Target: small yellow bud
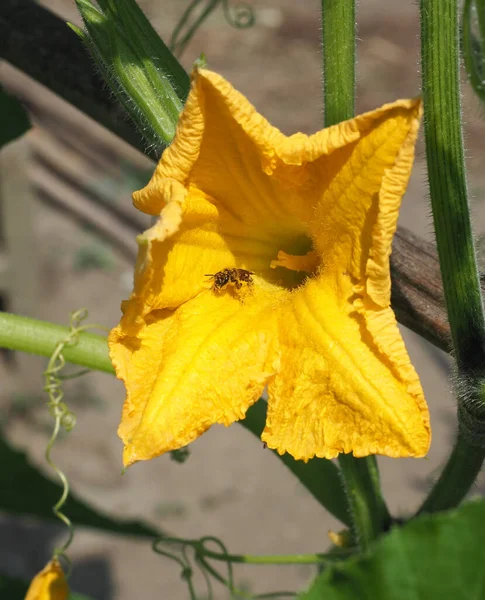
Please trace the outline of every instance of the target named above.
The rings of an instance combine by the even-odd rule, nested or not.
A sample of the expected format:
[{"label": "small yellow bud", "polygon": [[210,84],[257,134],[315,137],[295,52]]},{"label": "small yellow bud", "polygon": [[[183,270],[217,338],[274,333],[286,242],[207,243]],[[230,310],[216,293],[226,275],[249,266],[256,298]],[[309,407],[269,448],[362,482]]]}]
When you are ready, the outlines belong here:
[{"label": "small yellow bud", "polygon": [[348,548],[351,544],[351,538],[349,530],[343,530],[339,532],[335,532],[330,530],[328,532],[328,536],[333,545],[339,548]]},{"label": "small yellow bud", "polygon": [[62,568],[58,560],[54,559],[47,564],[45,568],[34,577],[26,594],[25,600],[67,600],[69,596],[69,588]]}]

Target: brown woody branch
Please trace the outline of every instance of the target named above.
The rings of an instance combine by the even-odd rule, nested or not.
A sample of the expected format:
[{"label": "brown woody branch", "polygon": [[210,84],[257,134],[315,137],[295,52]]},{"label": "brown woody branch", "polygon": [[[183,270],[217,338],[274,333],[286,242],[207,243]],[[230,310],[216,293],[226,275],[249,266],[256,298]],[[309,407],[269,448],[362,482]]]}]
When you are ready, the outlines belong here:
[{"label": "brown woody branch", "polygon": [[[140,137],[129,123],[123,108],[115,102],[94,69],[92,61],[78,38],[59,17],[30,0],[0,0],[0,56],[49,88],[140,150],[144,150]],[[394,241],[391,262],[392,284],[392,303],[399,321],[444,351],[450,351],[450,334],[444,302],[438,259],[434,245],[421,239],[405,229],[399,228]]]},{"label": "brown woody branch", "polygon": [[393,241],[393,251],[391,257],[392,292],[391,301],[398,321],[420,335],[439,348],[447,352],[451,351],[451,341],[450,332],[445,305],[438,258],[435,245],[422,239],[403,227],[399,227]]}]

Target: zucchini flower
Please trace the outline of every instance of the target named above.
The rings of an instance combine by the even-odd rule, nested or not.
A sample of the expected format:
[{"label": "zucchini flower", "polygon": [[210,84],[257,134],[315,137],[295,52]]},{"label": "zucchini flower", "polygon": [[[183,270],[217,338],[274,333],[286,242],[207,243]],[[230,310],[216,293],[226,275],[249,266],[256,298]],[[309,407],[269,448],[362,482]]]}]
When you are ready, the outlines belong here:
[{"label": "zucchini flower", "polygon": [[287,137],[267,122],[225,79],[203,68],[194,73],[191,90],[171,146],[164,153],[148,186],[133,195],[137,209],[160,218],[138,238],[139,249],[132,296],[122,304],[123,318],[109,336],[111,358],[119,378],[123,380],[127,391],[119,433],[124,443],[125,466],[187,445],[216,423],[228,425],[242,418],[267,385],[268,411],[262,439],[270,448],[306,461],[315,456],[330,459],[343,452],[359,457],[377,453],[393,457],[424,457],[430,444],[429,414],[417,374],[411,364],[391,308],[389,258],[401,200],[410,174],[421,113],[420,100],[400,100],[309,136],[300,133]]}]

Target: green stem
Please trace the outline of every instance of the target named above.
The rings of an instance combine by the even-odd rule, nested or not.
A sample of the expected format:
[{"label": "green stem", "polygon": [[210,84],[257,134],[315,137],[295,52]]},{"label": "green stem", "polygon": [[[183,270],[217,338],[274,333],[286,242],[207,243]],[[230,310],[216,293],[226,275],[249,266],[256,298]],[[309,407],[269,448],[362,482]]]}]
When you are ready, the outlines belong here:
[{"label": "green stem", "polygon": [[[322,0],[322,33],[324,89],[324,122],[326,127],[354,117],[355,95],[355,47],[356,33],[355,0]],[[390,517],[381,491],[377,464],[374,457],[357,459],[350,455],[340,454],[339,461],[343,486],[345,490],[347,510],[352,521],[353,532],[362,549],[366,549],[379,533],[390,525]]]},{"label": "green stem", "polygon": [[[7,313],[0,312],[0,348],[6,348],[44,356],[51,357],[59,343],[69,335],[71,329],[60,325]],[[342,492],[336,467],[329,461],[315,459],[307,463],[296,461],[287,455],[281,456],[274,452],[317,500],[322,505],[345,524],[350,523],[345,508],[345,497]],[[81,332],[78,336],[76,345],[65,345],[62,352],[65,361],[107,373],[115,374],[109,358],[106,338],[99,335]],[[246,419],[239,422],[247,429],[259,437],[264,427],[266,414],[265,405],[261,401],[249,409]]]},{"label": "green stem", "polygon": [[205,547],[202,551],[204,558],[234,563],[241,563],[259,565],[277,565],[300,564],[325,564],[334,563],[342,559],[343,556],[348,557],[348,552],[340,556],[336,554],[309,554],[287,555],[241,555],[223,554],[206,550]]},{"label": "green stem", "polygon": [[443,471],[426,499],[419,510],[419,513],[430,513],[450,509],[457,506],[462,500],[473,484],[485,458],[485,449],[472,446],[459,436],[452,453]]},{"label": "green stem", "polygon": [[[12,314],[0,312],[0,347],[50,357],[55,350],[59,342],[66,338],[70,331],[68,327]],[[65,361],[103,372],[114,374],[114,370],[110,361],[105,337],[90,333],[79,333],[78,341],[75,345],[63,347],[63,356]]]},{"label": "green stem", "polygon": [[485,363],[485,325],[473,239],[467,193],[461,120],[459,73],[458,0],[421,0],[423,98],[425,111],[425,131],[430,193],[437,244],[454,350],[459,369],[468,372],[478,369],[483,372]]},{"label": "green stem", "polygon": [[[257,555],[229,554],[224,544],[217,538],[212,536],[208,536],[198,539],[189,539],[167,536],[163,536],[156,539],[153,545],[156,552],[160,550],[161,545],[173,544],[182,545],[183,548],[192,547],[197,555],[197,558],[217,560],[229,563],[268,564],[278,565],[293,564],[319,564],[335,562],[354,553],[350,548],[346,550],[338,549],[338,552],[327,553],[323,553],[276,555]],[[208,542],[219,546],[220,552],[212,551],[207,548]]]},{"label": "green stem", "polygon": [[[459,29],[457,0],[421,0],[422,81],[425,116],[426,149],[431,202],[445,298],[460,386],[458,404],[474,422],[472,428],[481,426],[478,418],[483,411],[482,382],[485,375],[485,323],[468,203],[462,133],[459,79]],[[422,506],[421,511],[435,511],[456,506],[469,490],[481,467],[485,452],[472,439],[460,419],[461,426],[455,448],[441,476]]]},{"label": "green stem", "polygon": [[354,117],[355,95],[355,45],[356,33],[355,0],[322,0],[322,28],[323,62],[324,122],[326,127]]},{"label": "green stem", "polygon": [[391,519],[381,492],[377,463],[374,456],[358,459],[349,454],[339,454],[339,461],[340,471],[347,498],[347,503],[352,522],[352,527],[355,540],[363,551],[367,550],[372,542],[384,531],[390,527]]}]

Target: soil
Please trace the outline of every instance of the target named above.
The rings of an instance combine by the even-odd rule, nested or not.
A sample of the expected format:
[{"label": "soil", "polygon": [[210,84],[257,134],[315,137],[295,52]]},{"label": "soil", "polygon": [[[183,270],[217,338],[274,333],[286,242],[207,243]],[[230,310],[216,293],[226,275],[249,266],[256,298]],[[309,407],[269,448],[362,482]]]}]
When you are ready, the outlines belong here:
[{"label": "soil", "polygon": [[[115,435],[124,394],[122,383],[107,375],[95,373],[65,385],[66,400],[78,416],[74,431],[58,443],[54,454],[77,492],[99,509],[119,517],[141,517],[173,535],[192,537],[211,535],[220,537],[232,553],[271,554],[321,552],[328,546],[327,531],[340,527],[262,444],[240,426],[214,427],[191,446],[191,457],[181,466],[166,456],[135,466],[121,476],[121,443]],[[220,72],[248,97],[267,118],[286,133],[315,131],[322,125],[319,1],[260,0],[253,2],[257,25],[243,31],[229,26],[219,8],[200,29],[182,57],[186,69],[204,51],[211,68]],[[36,201],[32,228],[36,246],[38,297],[33,316],[67,324],[70,310],[89,307],[89,320],[110,327],[118,322],[120,301],[129,294],[134,259],[88,229],[81,221],[46,199]],[[73,563],[72,588],[99,600],[184,599],[189,596],[176,564],[154,553],[145,542],[78,529],[70,553]],[[397,0],[368,0],[359,8],[358,111],[363,111],[399,97],[410,97],[419,94],[419,28],[417,3]],[[420,375],[431,412],[434,440],[427,460],[379,460],[386,497],[393,512],[406,516],[416,507],[448,453],[456,427],[449,358],[407,330],[402,331],[412,359]],[[11,441],[28,450],[32,460],[47,470],[42,458],[50,423],[41,392],[44,359],[28,358],[29,378],[19,377],[7,363],[1,366],[2,387],[0,399],[4,427]],[[0,520],[0,565],[13,575],[29,577],[43,566],[55,540],[62,540],[63,529],[5,517]],[[477,102],[466,87],[464,96],[471,189],[474,199],[474,225],[478,236],[485,229],[485,212],[482,206],[484,183],[481,148],[485,127]],[[254,592],[303,589],[316,570],[306,566],[279,567],[243,566],[236,568],[236,580],[241,587]],[[423,146],[420,142],[416,164],[399,222],[422,236],[433,238],[426,184]],[[109,183],[119,205],[130,206],[130,194],[136,187],[132,172],[115,150],[96,159],[103,168],[96,171],[99,187]],[[141,4],[163,38],[167,39],[188,2],[173,0],[145,0]],[[77,24],[81,22],[69,0],[45,0],[41,3]],[[28,136],[48,140],[49,126],[44,123],[44,131],[34,130]],[[69,160],[76,161],[82,139],[72,144]],[[141,157],[132,156],[138,171],[151,168]],[[99,139],[115,148],[111,134],[102,132]],[[214,596],[220,600],[230,595],[219,585]],[[207,597],[200,580],[201,599]]]}]

